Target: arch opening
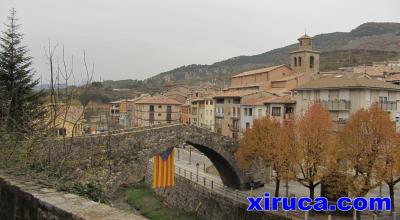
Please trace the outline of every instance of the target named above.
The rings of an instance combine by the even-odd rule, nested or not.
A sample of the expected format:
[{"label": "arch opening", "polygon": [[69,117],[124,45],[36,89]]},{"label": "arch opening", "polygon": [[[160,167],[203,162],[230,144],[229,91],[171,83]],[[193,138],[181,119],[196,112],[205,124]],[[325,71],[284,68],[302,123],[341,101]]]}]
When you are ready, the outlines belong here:
[{"label": "arch opening", "polygon": [[226,159],[221,155],[219,153],[208,147],[188,141],[186,141],[186,143],[192,146],[208,157],[213,164],[217,170],[224,185],[228,186],[229,187],[239,189],[241,186],[240,180],[238,175],[234,169]]}]

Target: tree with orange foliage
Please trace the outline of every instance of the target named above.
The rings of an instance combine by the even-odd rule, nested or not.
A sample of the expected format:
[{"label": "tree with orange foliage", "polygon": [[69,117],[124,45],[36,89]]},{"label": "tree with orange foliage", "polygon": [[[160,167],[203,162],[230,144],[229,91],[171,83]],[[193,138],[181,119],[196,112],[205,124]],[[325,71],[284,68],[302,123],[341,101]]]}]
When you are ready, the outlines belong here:
[{"label": "tree with orange foliage", "polygon": [[353,172],[350,183],[350,189],[354,197],[364,196],[373,188],[379,185],[379,179],[386,181],[393,185],[398,182],[398,167],[394,151],[398,143],[394,126],[390,119],[388,114],[376,105],[372,105],[368,110],[362,109],[353,114],[341,133],[342,152],[348,165],[348,169]]},{"label": "tree with orange foliage", "polygon": [[319,103],[314,103],[302,117],[297,121],[296,132],[295,163],[296,165],[297,181],[309,189],[310,194],[310,198],[314,198],[315,194],[314,192],[316,187],[320,184],[322,179],[331,166],[336,162],[335,141],[335,136],[332,129],[332,122],[328,111]]},{"label": "tree with orange foliage", "polygon": [[392,202],[391,205],[391,211],[393,212],[395,211],[395,207],[394,188],[396,184],[400,182],[400,134],[395,134],[395,126],[389,126],[391,129],[389,138],[392,139],[388,141],[387,144],[382,145],[382,151],[380,156],[379,156],[377,169],[376,173],[378,180],[383,182],[388,185],[390,197]]},{"label": "tree with orange foliage", "polygon": [[292,162],[291,160],[293,153],[293,145],[291,142],[293,134],[290,129],[293,127],[290,123],[282,124],[277,121],[272,121],[268,116],[260,119],[255,120],[252,128],[246,130],[243,137],[240,142],[240,147],[236,153],[236,157],[242,167],[246,169],[253,165],[255,161],[261,160],[265,167],[272,167],[276,173],[276,178],[275,185],[276,183],[275,196],[278,198],[279,194],[280,181],[290,178]]}]

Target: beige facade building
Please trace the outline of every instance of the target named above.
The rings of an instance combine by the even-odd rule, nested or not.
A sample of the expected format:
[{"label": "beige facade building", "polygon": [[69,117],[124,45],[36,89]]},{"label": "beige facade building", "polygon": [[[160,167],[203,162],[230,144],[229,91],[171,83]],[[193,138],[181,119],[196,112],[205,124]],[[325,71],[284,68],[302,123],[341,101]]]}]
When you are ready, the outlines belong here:
[{"label": "beige facade building", "polygon": [[340,75],[323,77],[309,82],[295,89],[297,91],[296,102],[296,115],[303,115],[312,103],[316,102],[320,102],[330,113],[333,121],[336,122],[336,129],[340,129],[346,122],[349,119],[350,115],[363,108],[367,108],[376,103],[389,113],[392,120],[395,121],[398,116],[400,109],[398,106],[400,98],[400,86],[379,80],[371,78],[363,74],[351,74],[347,75]]},{"label": "beige facade building", "polygon": [[252,127],[254,120],[259,119],[263,117],[269,117],[273,120],[278,120],[276,121],[282,122],[285,120],[294,119],[295,104],[296,102],[292,96],[289,95],[285,96],[278,96],[266,97],[254,99],[249,99],[245,101],[241,104],[241,134],[247,129]]},{"label": "beige facade building", "polygon": [[191,99],[190,105],[189,118],[190,124],[198,126],[203,126],[204,124],[205,103],[205,100],[202,98],[197,98],[192,100]]},{"label": "beige facade building", "polygon": [[182,103],[170,98],[163,96],[147,96],[149,97],[144,97],[139,100],[135,102],[134,109],[133,109],[135,117],[137,121],[137,126],[148,126],[157,124],[172,123],[180,123],[180,115],[181,107]]},{"label": "beige facade building", "polygon": [[223,135],[234,138],[239,138],[240,131],[241,127],[241,104],[246,102],[247,100],[251,100],[263,97],[274,97],[274,95],[268,92],[262,91],[232,91],[228,92],[224,92],[220,94],[214,95],[215,111],[215,131]]},{"label": "beige facade building", "polygon": [[204,121],[204,126],[212,131],[215,131],[215,103],[214,99],[211,96],[204,98],[205,102]]},{"label": "beige facade building", "polygon": [[211,96],[207,96],[209,97],[197,98],[191,101],[189,118],[190,116],[190,124],[202,127],[209,129],[213,132],[215,130],[214,125],[215,127],[215,107],[213,98]]}]

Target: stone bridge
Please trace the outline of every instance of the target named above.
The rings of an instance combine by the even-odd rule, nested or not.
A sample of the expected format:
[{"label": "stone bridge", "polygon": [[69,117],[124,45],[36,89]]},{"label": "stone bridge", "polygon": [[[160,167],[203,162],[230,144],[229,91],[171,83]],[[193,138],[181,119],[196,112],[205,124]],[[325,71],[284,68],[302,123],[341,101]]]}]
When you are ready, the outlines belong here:
[{"label": "stone bridge", "polygon": [[171,125],[161,125],[150,127],[136,128],[98,135],[94,135],[63,140],[50,140],[43,142],[41,147],[35,151],[33,156],[38,163],[47,165],[49,170],[55,170],[57,175],[64,179],[76,180],[84,182],[98,182],[103,186],[107,194],[111,194],[123,184],[127,184],[134,183],[144,178],[146,174],[146,170],[151,157],[161,152],[167,147],[180,147],[184,142],[196,148],[210,159],[218,171],[225,186],[240,189],[248,188],[249,177],[239,168],[236,160],[234,154],[239,145],[238,142],[232,139],[199,127],[180,124],[173,124]]},{"label": "stone bridge", "polygon": [[159,153],[166,147],[176,147],[180,146],[184,143],[191,145],[197,149],[209,158],[218,171],[225,186],[227,186],[238,189],[246,187],[246,183],[248,183],[248,178],[239,168],[236,159],[234,158],[234,154],[238,147],[238,142],[232,139],[199,127],[180,124],[174,125],[151,129],[135,133],[129,140],[130,145],[143,148],[148,148],[150,157]]}]

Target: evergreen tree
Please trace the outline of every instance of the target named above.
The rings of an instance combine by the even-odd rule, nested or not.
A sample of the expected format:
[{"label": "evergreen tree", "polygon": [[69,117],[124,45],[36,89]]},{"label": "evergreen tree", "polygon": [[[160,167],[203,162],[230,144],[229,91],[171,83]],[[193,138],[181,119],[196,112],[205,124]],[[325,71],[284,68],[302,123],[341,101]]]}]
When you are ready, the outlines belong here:
[{"label": "evergreen tree", "polygon": [[9,132],[21,134],[29,133],[35,129],[37,125],[43,121],[41,117],[44,115],[43,105],[44,91],[35,92],[34,87],[38,84],[38,80],[34,80],[34,72],[32,68],[32,59],[28,54],[29,50],[24,46],[20,45],[23,37],[18,31],[20,25],[17,24],[16,13],[14,9],[11,9],[8,18],[8,22],[6,25],[6,29],[0,37],[0,90],[1,88],[0,99],[2,104],[2,108],[1,112],[6,130]]}]

